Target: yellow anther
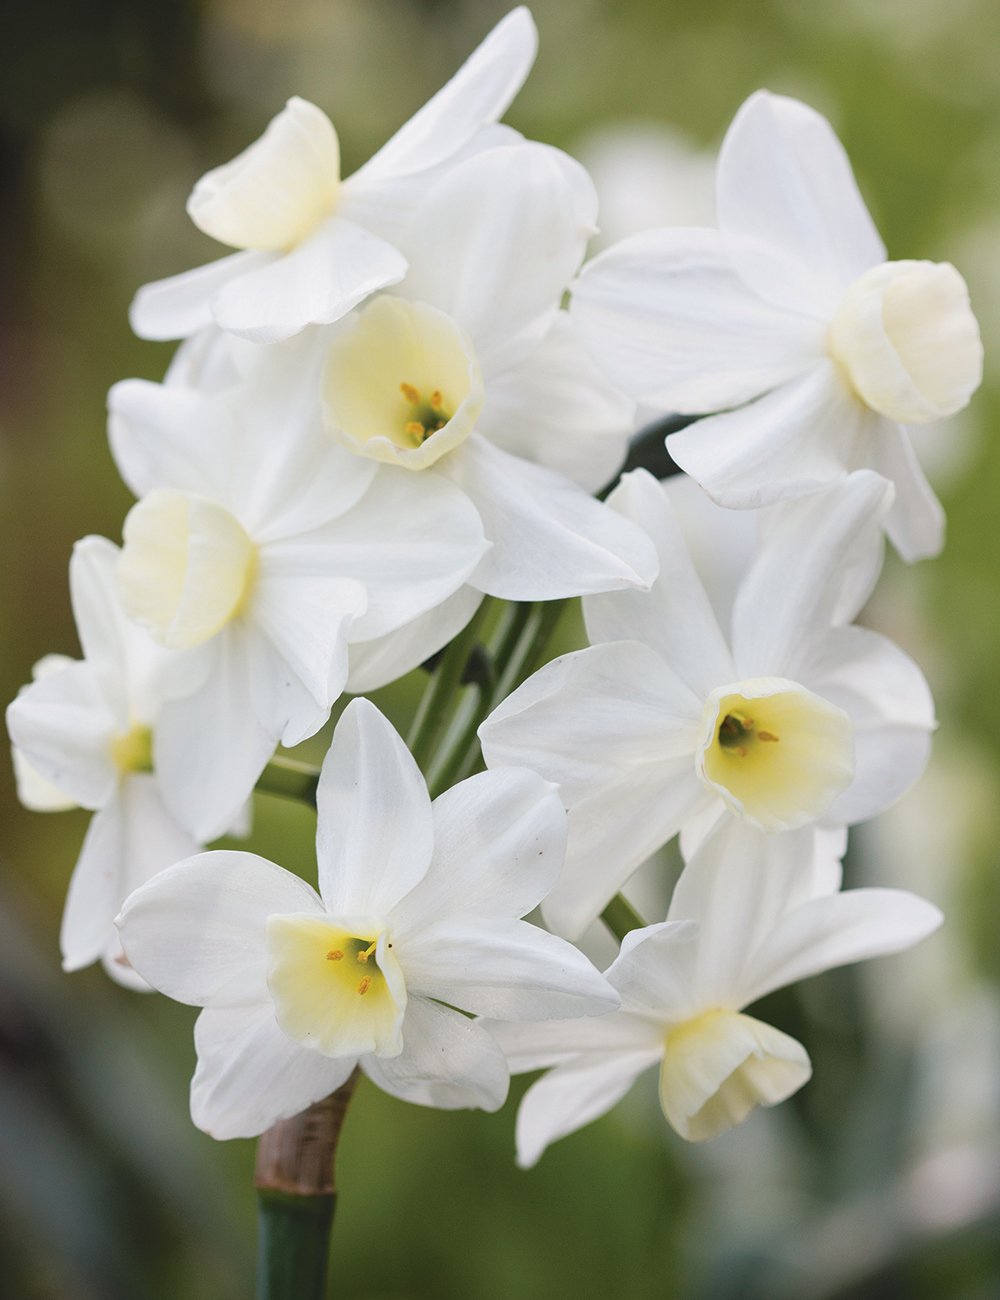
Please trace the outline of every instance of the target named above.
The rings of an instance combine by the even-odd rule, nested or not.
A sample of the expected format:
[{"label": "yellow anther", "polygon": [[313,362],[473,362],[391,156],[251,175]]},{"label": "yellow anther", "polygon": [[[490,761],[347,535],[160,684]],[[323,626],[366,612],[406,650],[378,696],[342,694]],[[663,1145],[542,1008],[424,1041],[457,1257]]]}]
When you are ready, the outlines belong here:
[{"label": "yellow anther", "polygon": [[367,949],[358,953],[357,958],[358,962],[362,964],[366,964],[371,954],[375,951],[377,944],[377,940],[374,940]]},{"label": "yellow anther", "polygon": [[329,951],[326,955],[326,960],[337,961],[343,959],[343,954],[342,950],[337,949]]},{"label": "yellow anther", "polygon": [[766,742],[779,742],[779,737],[768,731],[759,731],[757,734],[759,740]]},{"label": "yellow anther", "polygon": [[426,436],[427,431],[422,423],[415,421],[408,421],[405,426],[405,432],[410,435],[417,437],[422,437]]},{"label": "yellow anther", "polygon": [[407,401],[413,404],[418,404],[421,399],[419,391],[412,385],[404,382],[400,385],[400,389]]},{"label": "yellow anther", "polygon": [[371,985],[371,978],[367,977],[362,978],[357,988],[358,995],[364,995],[368,990]]},{"label": "yellow anther", "polygon": [[434,390],[430,398],[430,405],[433,409],[438,410],[443,406],[443,396],[440,390]]}]

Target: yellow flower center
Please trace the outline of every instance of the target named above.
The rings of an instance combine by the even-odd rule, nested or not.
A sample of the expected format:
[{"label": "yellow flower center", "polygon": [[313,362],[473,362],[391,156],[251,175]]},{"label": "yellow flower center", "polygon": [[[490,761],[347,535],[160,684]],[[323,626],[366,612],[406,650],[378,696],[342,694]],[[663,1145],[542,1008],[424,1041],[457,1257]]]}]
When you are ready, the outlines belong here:
[{"label": "yellow flower center", "polygon": [[152,729],[137,723],[129,731],[114,738],[111,743],[112,758],[121,773],[126,774],[133,772],[153,772],[152,749]]},{"label": "yellow flower center", "polygon": [[290,1039],[330,1056],[372,1053],[383,1056],[397,1055],[402,1048],[400,1030],[406,1003],[405,984],[386,927],[376,918],[334,918],[311,914],[269,917],[267,924],[268,982],[279,1026]]},{"label": "yellow flower center", "polygon": [[356,453],[414,470],[425,468],[458,445],[470,434],[483,405],[483,387],[479,366],[471,343],[457,324],[436,308],[387,295],[375,299],[349,322],[330,345],[322,385],[324,421],[329,436]]},{"label": "yellow flower center", "polygon": [[707,701],[703,719],[702,743],[696,755],[697,771],[707,787],[717,791],[736,815],[770,833],[790,829],[822,816],[854,777],[853,727],[845,712],[790,680],[778,678],[752,679],[715,690]]}]

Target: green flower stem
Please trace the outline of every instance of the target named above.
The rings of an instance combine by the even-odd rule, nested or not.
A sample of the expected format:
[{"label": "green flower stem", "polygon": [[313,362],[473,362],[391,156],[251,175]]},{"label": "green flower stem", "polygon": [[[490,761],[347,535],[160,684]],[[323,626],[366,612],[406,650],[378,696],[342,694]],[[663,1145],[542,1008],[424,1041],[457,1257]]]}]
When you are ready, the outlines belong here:
[{"label": "green flower stem", "polygon": [[447,730],[451,709],[462,687],[462,677],[471,653],[478,640],[479,633],[492,602],[489,598],[485,598],[468,624],[448,645],[443,658],[429,681],[407,740],[408,747],[421,770],[427,772],[434,755]]},{"label": "green flower stem", "polygon": [[320,772],[318,767],[276,753],[271,759],[256,783],[256,789],[262,792],[304,802],[315,808],[316,804],[316,794]]},{"label": "green flower stem", "polygon": [[256,1300],[324,1300],[327,1290],[330,1239],[336,1204],[335,1157],[344,1116],[360,1074],[356,1068],[345,1084],[333,1094],[290,1119],[278,1122],[262,1135],[258,1144],[255,1178],[258,1200],[258,1264]]},{"label": "green flower stem", "polygon": [[647,924],[620,892],[608,904],[601,914],[601,918],[615,937],[621,943],[629,932],[636,929],[644,928]]}]

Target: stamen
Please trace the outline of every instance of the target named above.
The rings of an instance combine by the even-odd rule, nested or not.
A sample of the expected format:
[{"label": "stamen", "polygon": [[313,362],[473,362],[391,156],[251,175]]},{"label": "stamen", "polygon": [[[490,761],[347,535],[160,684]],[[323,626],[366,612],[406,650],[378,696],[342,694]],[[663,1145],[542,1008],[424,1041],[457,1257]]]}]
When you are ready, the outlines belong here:
[{"label": "stamen", "polygon": [[405,425],[405,432],[416,437],[422,437],[426,436],[426,430],[424,425],[417,421],[408,421]]},{"label": "stamen", "polygon": [[767,731],[759,731],[757,734],[759,740],[766,742],[779,742],[779,737]]},{"label": "stamen", "polygon": [[357,954],[357,959],[359,963],[366,964],[371,954],[375,951],[377,944],[377,940],[372,942],[367,949]]},{"label": "stamen", "polygon": [[440,390],[434,390],[430,397],[430,406],[435,410],[441,409],[443,402],[443,397]]},{"label": "stamen", "polygon": [[413,386],[405,382],[400,385],[400,389],[407,401],[414,405],[419,403],[421,399],[419,391]]},{"label": "stamen", "polygon": [[342,950],[336,949],[328,952],[326,955],[326,960],[338,961],[343,958],[343,954]]},{"label": "stamen", "polygon": [[363,995],[367,992],[371,985],[371,979],[366,976],[359,983],[357,989],[358,995]]}]

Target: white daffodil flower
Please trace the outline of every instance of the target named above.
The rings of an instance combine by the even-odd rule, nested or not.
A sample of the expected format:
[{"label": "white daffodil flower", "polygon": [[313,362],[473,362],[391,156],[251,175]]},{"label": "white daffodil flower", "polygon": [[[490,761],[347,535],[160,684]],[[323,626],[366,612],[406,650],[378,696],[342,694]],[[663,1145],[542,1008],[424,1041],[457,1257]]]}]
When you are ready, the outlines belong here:
[{"label": "white daffodil flower", "polygon": [[201,177],[188,200],[187,211],[200,230],[241,251],[201,267],[142,288],[129,314],[135,332],[146,339],[184,338],[212,322],[235,334],[262,344],[284,340],[310,324],[334,322],[374,291],[402,280],[408,261],[396,246],[402,229],[422,196],[439,184],[459,158],[519,134],[496,124],[525,80],[537,51],[537,31],[526,7],[509,12],[448,83],[357,172],[341,182],[339,143],[335,129],[321,108],[295,96],[271,122],[261,138],[233,160]]},{"label": "white daffodil flower", "polygon": [[463,626],[482,593],[513,600],[543,600],[630,587],[648,588],[656,573],[656,554],[642,531],[589,495],[610,479],[624,458],[635,409],[592,365],[559,303],[579,263],[597,212],[593,188],[582,169],[556,150],[535,143],[486,150],[455,167],[420,206],[404,240],[411,270],[396,291],[376,297],[334,330],[323,379],[324,417],[329,436],[359,457],[399,466],[408,471],[410,491],[419,496],[436,477],[457,485],[476,509],[491,547],[469,579],[469,591],[394,638],[394,644],[359,648],[352,660],[352,689],[370,689],[424,658]]},{"label": "white daffodil flower", "polygon": [[[452,483],[436,477],[420,497],[410,492],[408,472],[347,454],[323,433],[319,412],[319,355],[308,336],[253,351],[246,377],[231,383],[238,369],[218,332],[185,350],[164,386],[131,379],[112,388],[110,437],[118,469],[139,500],[127,516],[116,582],[125,613],[162,645],[185,652],[154,739],[155,760],[168,808],[201,841],[217,837],[241,807],[277,744],[294,745],[321,728],[346,681],[348,637],[380,637],[444,600],[463,584],[488,547],[475,509]],[[197,377],[208,391],[185,385]]]},{"label": "white daffodil flower", "polygon": [[99,959],[115,981],[140,990],[148,987],[125,960],[113,921],[127,895],[166,866],[199,850],[201,845],[168,813],[153,762],[152,739],[161,710],[170,656],[124,617],[116,599],[114,577],[120,549],[104,538],[89,536],[76,544],[70,566],[71,597],[84,660],[49,655],[35,666],[34,679],[7,708],[20,801],[34,810],[52,811],[81,806],[94,811],[69,887],[60,933],[64,969],[76,971]]},{"label": "white daffodil flower", "polygon": [[643,525],[660,550],[660,575],[650,594],[620,593],[584,598],[584,611],[591,647],[547,664],[503,702],[479,729],[488,766],[525,765],[558,783],[570,817],[567,863],[559,882],[542,906],[548,926],[566,937],[577,938],[646,857],[680,831],[686,857],[709,827],[724,813],[769,833],[790,831],[811,821],[838,827],[870,817],[898,798],[923,771],[935,722],[930,691],[917,665],[885,637],[849,623],[864,602],[878,573],[880,526],[892,502],[892,486],[867,469],[824,491],[783,506],[766,523],[766,535],[735,597],[728,645],[681,537],[668,495],[645,470],[626,475],[608,502]]},{"label": "white daffodil flower", "polygon": [[628,1091],[637,1076],[655,1064],[660,1066],[660,1101],[667,1120],[686,1141],[704,1141],[743,1121],[759,1105],[772,1106],[796,1092],[811,1076],[809,1056],[798,1041],[743,1012],[743,1008],[779,988],[840,965],[906,950],[936,929],[943,919],[937,908],[907,891],[875,887],[839,892],[844,834],[807,828],[776,837],[728,820],[708,837],[678,880],[666,922],[628,933],[606,977],[622,998],[621,1009],[595,1021],[523,1025],[484,1022],[506,1053],[513,1073],[555,1067],[527,1090],[517,1120],[518,1164],[533,1166],[549,1144],[603,1115]]},{"label": "white daffodil flower", "polygon": [[759,91],[741,107],[724,140],[717,169],[717,230],[668,228],[637,234],[599,256],[583,271],[570,308],[583,336],[614,381],[645,405],[661,410],[712,416],[668,437],[669,454],[723,506],[753,508],[809,493],[859,467],[871,467],[895,483],[898,495],[884,527],[900,554],[909,561],[938,553],[943,542],[944,515],[916,460],[905,426],[939,420],[962,409],[982,379],[982,345],[964,281],[952,265],[920,261],[890,261],[858,191],[846,154],[824,117],[795,100]]},{"label": "white daffodil flower", "polygon": [[276,865],[247,853],[215,852],[175,865],[131,896],[117,921],[125,951],[152,985],[177,1000],[204,1007],[195,1031],[199,1059],[191,1094],[193,1121],[217,1138],[252,1136],[334,1091],[359,1064],[379,1088],[429,1107],[498,1109],[506,1097],[509,1072],[491,1036],[461,1011],[512,1020],[601,1014],[618,1007],[619,997],[577,949],[519,918],[534,907],[558,874],[565,842],[565,816],[553,786],[525,770],[484,773],[454,787],[431,804],[422,776],[397,733],[371,703],[353,701],[338,724],[319,782],[317,848],[320,893]]}]

